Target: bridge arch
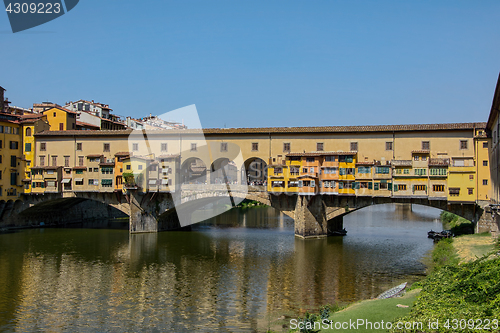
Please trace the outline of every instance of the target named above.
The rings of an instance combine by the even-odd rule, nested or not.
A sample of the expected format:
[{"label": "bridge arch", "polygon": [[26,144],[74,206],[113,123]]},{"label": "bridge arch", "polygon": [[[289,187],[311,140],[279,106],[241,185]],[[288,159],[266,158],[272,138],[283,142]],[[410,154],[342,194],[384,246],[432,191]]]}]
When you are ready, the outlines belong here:
[{"label": "bridge arch", "polygon": [[197,157],[191,157],[182,162],[181,168],[181,182],[184,184],[204,184],[209,182],[209,179],[207,179],[207,167],[205,163],[201,159]]},{"label": "bridge arch", "polygon": [[227,158],[224,157],[216,159],[211,165],[210,172],[210,184],[225,184],[227,181],[230,184],[236,184],[238,180],[238,170],[235,162]]},{"label": "bridge arch", "polygon": [[241,184],[248,184],[263,185],[267,180],[267,172],[268,166],[266,162],[262,159],[258,157],[251,157],[247,158],[241,168],[242,175],[241,176]]}]

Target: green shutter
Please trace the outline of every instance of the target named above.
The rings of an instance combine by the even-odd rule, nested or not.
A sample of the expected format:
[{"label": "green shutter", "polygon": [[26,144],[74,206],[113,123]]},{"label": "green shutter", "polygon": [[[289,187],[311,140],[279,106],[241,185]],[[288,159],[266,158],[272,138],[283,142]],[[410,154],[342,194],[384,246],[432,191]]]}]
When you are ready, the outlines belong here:
[{"label": "green shutter", "polygon": [[394,192],[397,192],[398,190],[398,185],[396,184],[394,184]]},{"label": "green shutter", "polygon": [[370,182],[368,184],[368,189],[372,189],[373,188],[373,184],[374,183]]},{"label": "green shutter", "polygon": [[379,183],[374,183],[374,190],[379,190]]},{"label": "green shutter", "polygon": [[388,190],[390,190],[391,192],[392,188],[392,183],[388,183]]}]

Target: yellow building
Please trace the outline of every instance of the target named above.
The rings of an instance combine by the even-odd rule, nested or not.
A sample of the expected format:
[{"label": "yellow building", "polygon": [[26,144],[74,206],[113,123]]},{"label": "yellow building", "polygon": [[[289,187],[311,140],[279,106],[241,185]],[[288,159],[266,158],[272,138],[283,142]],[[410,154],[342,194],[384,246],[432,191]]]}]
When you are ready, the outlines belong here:
[{"label": "yellow building", "polygon": [[31,193],[31,167],[35,165],[35,151],[36,147],[34,134],[41,132],[50,128],[45,115],[41,114],[25,114],[20,117],[21,128],[23,140],[22,146],[26,167],[24,171],[22,180],[24,187],[24,193]]},{"label": "yellow building", "polygon": [[18,199],[23,191],[22,179],[24,176],[25,163],[22,152],[22,142],[21,127],[18,116],[2,113],[0,117],[0,200],[9,201]]},{"label": "yellow building", "polygon": [[475,151],[476,159],[475,157],[477,171],[476,184],[477,191],[476,196],[476,200],[490,200],[492,195],[491,179],[489,155],[489,150],[491,146],[491,138],[488,138],[484,129],[476,129]]},{"label": "yellow building", "polygon": [[47,118],[47,120],[50,126],[50,131],[57,131],[76,130],[76,123],[77,113],[64,108],[59,106],[58,106],[45,110],[42,112]]}]

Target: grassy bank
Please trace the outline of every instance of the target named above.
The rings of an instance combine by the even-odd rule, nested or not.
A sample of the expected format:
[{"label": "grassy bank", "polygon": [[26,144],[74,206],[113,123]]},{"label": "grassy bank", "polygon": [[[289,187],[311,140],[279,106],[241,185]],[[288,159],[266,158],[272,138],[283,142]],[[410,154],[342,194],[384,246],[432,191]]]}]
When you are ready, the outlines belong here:
[{"label": "grassy bank", "polygon": [[[367,300],[358,302],[328,316],[333,323],[346,323],[361,319],[365,322],[422,323],[421,328],[390,329],[370,329],[369,325],[359,326],[354,329],[347,327],[343,329],[339,327],[328,328],[320,327],[317,323],[316,329],[306,330],[290,330],[289,332],[438,332],[469,332],[500,331],[500,322],[496,323],[494,319],[500,320],[500,257],[496,254],[500,249],[499,242],[493,240],[489,233],[483,234],[465,235],[452,239],[446,239],[437,243],[432,252],[432,262],[429,275],[421,281],[413,284],[409,291],[403,297],[379,300]],[[316,321],[320,320],[321,316],[316,314]],[[476,320],[473,324],[470,319]]]}]

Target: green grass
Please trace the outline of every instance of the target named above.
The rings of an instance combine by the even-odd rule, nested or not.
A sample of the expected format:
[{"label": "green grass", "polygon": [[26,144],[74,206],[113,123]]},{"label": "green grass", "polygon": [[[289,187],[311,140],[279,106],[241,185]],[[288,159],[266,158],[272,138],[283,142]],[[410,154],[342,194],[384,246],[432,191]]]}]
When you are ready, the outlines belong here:
[{"label": "green grass", "polygon": [[[393,322],[398,318],[407,315],[410,311],[420,289],[414,289],[414,290],[407,292],[404,296],[400,297],[385,299],[380,299],[367,300],[356,303],[339,312],[334,313],[330,317],[334,324],[337,322],[341,323],[345,322],[354,321],[361,319],[372,323],[384,321],[385,322]],[[322,332],[389,332],[385,330],[373,330],[367,329],[364,327],[357,327],[357,330],[347,329],[326,329],[320,331]],[[397,307],[398,304],[410,306],[407,308]]]}]

